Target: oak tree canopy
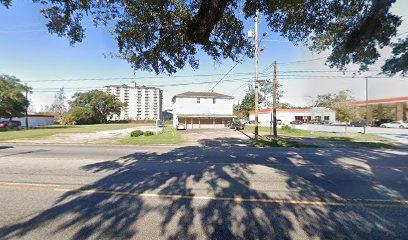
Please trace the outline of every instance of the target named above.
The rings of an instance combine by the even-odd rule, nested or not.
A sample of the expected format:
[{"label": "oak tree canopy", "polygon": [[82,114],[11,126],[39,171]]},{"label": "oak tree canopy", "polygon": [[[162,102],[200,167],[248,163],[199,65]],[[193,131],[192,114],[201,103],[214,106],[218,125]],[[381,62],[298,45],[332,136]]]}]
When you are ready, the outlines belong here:
[{"label": "oak tree canopy", "polygon": [[[119,56],[127,60],[135,70],[146,70],[158,73],[172,74],[183,68],[188,64],[193,68],[198,68],[199,62],[197,54],[200,48],[215,60],[230,59],[237,61],[243,57],[251,57],[253,53],[252,47],[246,36],[243,21],[254,17],[256,10],[264,17],[270,30],[288,38],[292,43],[306,45],[314,52],[331,51],[326,63],[343,71],[349,63],[358,64],[363,71],[380,57],[379,49],[389,46],[393,49],[393,54],[383,67],[385,74],[408,73],[408,37],[392,43],[402,19],[389,11],[396,0],[309,0],[305,1],[271,0],[31,0],[42,5],[42,13],[48,21],[47,26],[50,32],[68,38],[72,44],[82,41],[85,36],[84,19],[92,18],[96,26],[115,23],[114,35],[119,48]],[[9,8],[12,4],[12,0],[0,0],[0,3]]]}]

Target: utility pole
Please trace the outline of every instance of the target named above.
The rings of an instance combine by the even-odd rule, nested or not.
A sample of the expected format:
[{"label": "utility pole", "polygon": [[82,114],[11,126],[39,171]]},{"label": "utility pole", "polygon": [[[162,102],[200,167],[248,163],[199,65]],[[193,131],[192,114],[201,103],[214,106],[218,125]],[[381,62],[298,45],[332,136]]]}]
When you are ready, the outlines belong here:
[{"label": "utility pole", "polygon": [[277,101],[277,63],[275,59],[274,64],[274,73],[273,90],[273,134],[274,140],[277,140],[277,119],[276,115]]},{"label": "utility pole", "polygon": [[272,136],[273,120],[273,111],[271,111],[270,114],[270,130],[269,128],[270,132],[269,130],[269,136]]},{"label": "utility pole", "polygon": [[366,86],[365,88],[366,92],[365,96],[366,94],[366,101],[365,105],[366,109],[366,118],[365,116],[366,122],[367,124],[364,124],[364,134],[366,134],[366,128],[368,124],[368,81],[368,77],[365,77]]},{"label": "utility pole", "polygon": [[[25,125],[28,130],[28,109],[29,105],[28,98],[28,91],[29,93],[28,87],[26,90],[25,96],[26,98],[27,103],[26,101],[25,121]],[[27,87],[27,83],[26,86]]]},{"label": "utility pole", "polygon": [[259,91],[258,72],[258,10],[256,10],[255,17],[255,31],[254,35],[255,47],[255,88],[254,86],[255,94],[255,139],[258,139],[258,130],[259,125],[258,120],[258,109],[259,95]]}]

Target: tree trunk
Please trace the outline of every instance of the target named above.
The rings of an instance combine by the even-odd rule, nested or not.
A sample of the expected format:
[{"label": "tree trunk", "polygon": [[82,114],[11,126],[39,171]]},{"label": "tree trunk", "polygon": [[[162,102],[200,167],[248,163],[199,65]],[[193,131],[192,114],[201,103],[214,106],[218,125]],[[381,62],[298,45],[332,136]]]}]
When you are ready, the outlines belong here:
[{"label": "tree trunk", "polygon": [[186,33],[189,40],[193,43],[201,44],[205,44],[209,42],[210,35],[214,28],[217,23],[223,18],[224,12],[227,7],[233,0],[202,0],[198,11],[196,14],[188,24]]},{"label": "tree trunk", "polygon": [[12,128],[12,117],[10,117],[8,122],[8,126],[6,127],[11,128]]},{"label": "tree trunk", "polygon": [[345,129],[345,135],[347,135],[347,132],[348,122],[346,122]]}]

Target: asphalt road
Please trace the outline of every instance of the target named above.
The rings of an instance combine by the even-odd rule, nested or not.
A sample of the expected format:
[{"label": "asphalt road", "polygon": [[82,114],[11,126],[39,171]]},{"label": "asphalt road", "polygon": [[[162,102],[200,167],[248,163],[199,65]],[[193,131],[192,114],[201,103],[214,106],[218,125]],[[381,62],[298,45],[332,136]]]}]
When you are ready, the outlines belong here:
[{"label": "asphalt road", "polygon": [[385,150],[357,148],[317,149],[259,149],[243,146],[241,139],[219,139],[200,140],[201,145],[172,147],[164,146],[138,147],[84,145],[16,145],[0,146],[0,239],[408,239],[408,150]]}]

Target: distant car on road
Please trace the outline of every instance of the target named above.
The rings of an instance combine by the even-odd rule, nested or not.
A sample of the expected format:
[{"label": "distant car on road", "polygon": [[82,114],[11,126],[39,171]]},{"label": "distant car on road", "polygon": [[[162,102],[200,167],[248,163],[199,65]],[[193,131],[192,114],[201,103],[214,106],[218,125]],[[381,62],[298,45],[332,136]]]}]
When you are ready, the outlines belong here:
[{"label": "distant car on road", "polygon": [[178,123],[176,127],[177,130],[186,130],[187,129],[186,124],[182,123]]},{"label": "distant car on road", "polygon": [[356,122],[352,122],[351,121],[350,126],[355,127],[361,127],[368,126],[368,122],[366,121],[354,121]]},{"label": "distant car on road", "polygon": [[245,119],[241,119],[240,122],[244,124],[248,124],[249,122],[249,121]]},{"label": "distant car on road", "polygon": [[251,125],[255,125],[255,120],[250,120],[250,122],[249,120],[247,124]]},{"label": "distant car on road", "polygon": [[[279,119],[276,120],[277,124],[278,125],[282,125],[282,121]],[[273,125],[273,121],[274,120],[270,121],[270,124]]]},{"label": "distant car on road", "polygon": [[[21,127],[22,123],[19,121],[11,121],[11,127]],[[0,123],[5,125],[5,127],[6,127],[10,125],[10,122],[8,121],[4,121]]]},{"label": "distant car on road", "polygon": [[291,121],[290,124],[295,125],[302,125],[303,123],[303,121],[299,120],[293,120],[295,121]]},{"label": "distant car on road", "polygon": [[165,121],[163,120],[159,120],[158,123],[158,127],[165,127]]},{"label": "distant car on road", "polygon": [[375,120],[374,125],[375,126],[379,127],[382,125],[380,124],[389,123],[393,121],[394,120],[390,119],[378,119],[380,120]]},{"label": "distant car on road", "polygon": [[7,126],[8,125],[4,123],[0,123],[0,128],[6,128]]},{"label": "distant car on road", "polygon": [[408,122],[400,121],[391,121],[393,122],[385,123],[381,124],[380,127],[383,128],[399,128],[401,129],[408,128]]},{"label": "distant car on road", "polygon": [[245,124],[244,124],[239,121],[235,121],[231,123],[230,126],[231,129],[239,130],[243,130],[245,128]]}]

